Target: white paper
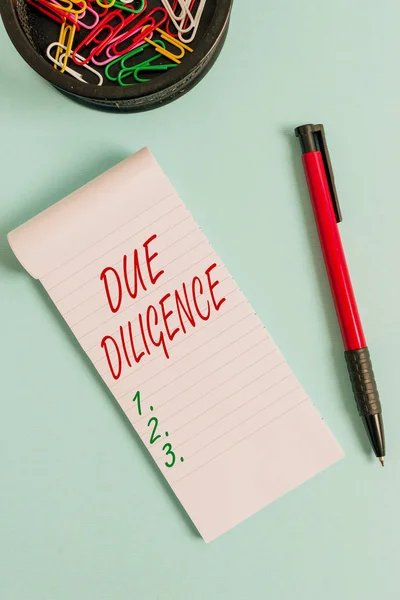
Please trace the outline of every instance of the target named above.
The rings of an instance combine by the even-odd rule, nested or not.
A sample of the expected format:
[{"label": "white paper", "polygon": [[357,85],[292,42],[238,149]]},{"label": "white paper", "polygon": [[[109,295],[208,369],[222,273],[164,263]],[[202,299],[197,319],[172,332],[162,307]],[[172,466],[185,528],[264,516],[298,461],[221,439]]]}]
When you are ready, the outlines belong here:
[{"label": "white paper", "polygon": [[[341,458],[342,451],[259,319],[149,151],[145,148],[10,233],[8,239],[17,257],[29,273],[41,282],[141,438],[204,539],[211,541],[257,511]],[[140,395],[141,416],[138,412],[137,391]],[[108,302],[105,281],[110,295]]]}]

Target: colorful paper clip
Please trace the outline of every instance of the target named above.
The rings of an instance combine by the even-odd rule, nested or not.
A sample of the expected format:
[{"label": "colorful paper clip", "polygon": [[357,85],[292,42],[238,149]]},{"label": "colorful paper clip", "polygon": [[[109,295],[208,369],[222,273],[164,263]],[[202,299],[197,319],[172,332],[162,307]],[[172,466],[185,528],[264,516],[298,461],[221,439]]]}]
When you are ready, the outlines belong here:
[{"label": "colorful paper clip", "polygon": [[[56,5],[58,9],[69,14],[76,15],[82,14],[87,9],[87,5],[85,0],[57,0]],[[74,8],[75,6],[80,5],[81,3],[82,7]],[[64,3],[68,6],[64,6],[63,2]]]},{"label": "colorful paper clip", "polygon": [[[108,64],[105,69],[105,74],[107,78],[111,81],[117,82],[119,74],[122,71],[129,72],[133,71],[144,64],[150,64],[157,59],[161,58],[161,54],[155,54],[154,56],[139,63],[132,62],[133,58],[141,55],[143,51],[150,47],[150,44],[147,43],[142,45],[128,53],[122,56],[118,57]],[[119,65],[120,68],[116,76],[111,75],[110,70],[114,68],[115,65]],[[160,39],[158,42],[160,45],[165,46],[163,42]],[[130,63],[128,66],[128,60]]]},{"label": "colorful paper clip", "polygon": [[[200,0],[199,5],[196,11],[194,18],[193,28],[191,31],[191,35],[187,37],[184,35],[184,31],[178,33],[178,36],[181,41],[187,43],[191,43],[194,39],[197,33],[198,29],[204,9],[206,4],[206,0]],[[190,0],[185,0],[188,2]]]},{"label": "colorful paper clip", "polygon": [[[188,43],[192,42],[196,35],[205,5],[206,5],[206,0],[200,0],[194,16],[192,13],[192,9],[194,9],[195,3],[193,0],[174,0],[173,6],[169,0],[161,0],[171,19],[181,41]],[[178,4],[180,8],[179,15],[177,12]]]},{"label": "colorful paper clip", "polygon": [[[143,64],[138,66],[133,72],[133,76],[137,83],[145,83],[151,80],[147,78],[140,78],[139,75],[140,72],[144,71],[148,72],[165,71],[170,69],[176,67],[176,64],[165,64],[153,65],[146,63],[148,64]],[[119,84],[122,86],[133,85],[131,84],[122,83],[125,76],[124,72],[120,73],[118,79]]]},{"label": "colorful paper clip", "polygon": [[[119,35],[115,38],[110,46],[110,51],[115,56],[119,56],[128,52],[144,43],[145,37],[150,37],[154,30],[158,28],[167,18],[167,14],[165,10],[161,8],[155,8],[146,15],[132,28],[126,32]],[[158,10],[162,13],[159,21],[152,17]],[[126,47],[123,42],[131,40]]]},{"label": "colorful paper clip", "polygon": [[185,51],[194,52],[191,48],[179,40],[176,39],[167,33],[158,28],[155,31],[161,34],[161,39],[167,41],[174,46],[180,50],[180,54],[174,54],[169,51],[165,49],[165,45],[161,46],[154,41],[146,37],[144,38],[146,42],[154,46],[158,52],[165,56],[177,64],[181,64],[181,59],[185,56]]},{"label": "colorful paper clip", "polygon": [[[176,38],[178,34],[178,30],[174,27],[174,22],[171,18],[167,23],[165,27],[166,30],[168,34]],[[172,6],[172,10],[175,12],[178,7],[179,1],[180,0],[174,0],[174,2]],[[189,7],[190,12],[192,12],[192,10],[197,0],[191,0]],[[184,21],[184,27],[186,27],[188,22],[188,18],[186,17]],[[176,31],[171,31],[173,26],[175,30]]]},{"label": "colorful paper clip", "polygon": [[[85,11],[78,15],[73,14],[69,13],[67,16],[67,19],[75,24],[78,31],[82,27],[89,30],[95,27],[99,21],[100,18],[97,12],[94,10],[87,4]],[[93,22],[89,25],[84,21],[85,17],[89,12],[93,17]],[[58,0],[52,0],[52,3],[59,7],[61,6]]]},{"label": "colorful paper clip", "polygon": [[116,0],[115,4],[119,6],[119,8],[123,8],[126,10],[137,13],[142,13],[145,8],[145,0],[141,0],[141,2],[137,8],[131,8],[129,5],[133,3],[136,0]]},{"label": "colorful paper clip", "polygon": [[61,8],[52,3],[47,0],[26,0],[26,2],[47,16],[54,21],[61,24],[66,20],[64,19],[72,20],[69,14],[66,16],[64,11],[61,10]]},{"label": "colorful paper clip", "polygon": [[108,9],[114,6],[116,0],[112,0],[103,2],[100,0],[96,0],[97,3],[100,7]]},{"label": "colorful paper clip", "polygon": [[[168,0],[161,0],[169,16],[178,32],[182,32],[181,33],[189,31],[194,28],[194,19],[189,8],[190,0],[187,4],[185,0],[178,0],[174,4],[173,8]],[[189,27],[181,26],[180,22],[185,22],[188,19],[190,23]],[[181,9],[181,10],[178,16],[175,11],[177,7],[177,2]]]},{"label": "colorful paper clip", "polygon": [[[126,32],[121,34],[114,38],[110,44],[110,54],[115,57],[120,56],[132,50],[138,46],[144,43],[145,38],[164,23],[168,16],[164,8],[155,8],[148,13],[142,19]],[[162,13],[158,22],[153,16],[158,11]],[[124,42],[128,42],[128,46],[125,46]]]},{"label": "colorful paper clip", "polygon": [[64,58],[62,62],[61,71],[62,73],[66,71],[68,59],[71,53],[74,38],[76,30],[76,24],[72,25],[64,21],[61,27],[60,32],[58,43],[57,51],[56,51],[54,68],[57,69],[61,53],[63,48],[65,48]]},{"label": "colorful paper clip", "polygon": [[[94,10],[91,6],[87,5],[86,11],[80,15],[78,17],[78,21],[79,25],[85,29],[90,30],[95,28],[99,22],[100,18],[99,14]],[[88,13],[92,15],[93,19],[92,23],[87,24],[84,19]]]},{"label": "colorful paper clip", "polygon": [[[106,58],[101,58],[101,52],[99,58],[97,53],[91,57],[91,62],[97,66],[102,66],[106,65],[117,58],[121,55],[113,54],[113,49],[114,45],[108,45],[107,48],[103,49],[103,54],[105,54]],[[131,37],[142,32],[142,28],[139,22],[136,27],[130,30]],[[143,45],[143,40],[141,39],[133,46],[132,50],[133,50]],[[124,34],[122,34],[113,39],[114,43],[118,43],[120,38],[124,37]],[[149,34],[150,39],[152,38],[155,27],[155,21],[153,25]],[[121,56],[126,56],[126,52],[123,52]],[[132,44],[129,46],[132,47]]]},{"label": "colorful paper clip", "polygon": [[[61,44],[58,42],[52,42],[47,48],[46,52],[47,56],[52,62],[57,64],[58,66],[62,67],[64,58],[64,54],[60,55],[58,62],[52,55],[51,52],[52,48],[59,46],[66,51],[66,46]],[[95,74],[99,82],[95,85],[100,86],[103,84],[103,76],[95,69],[88,65],[80,64],[83,68]],[[68,73],[76,79],[84,83],[88,83],[79,72],[67,66],[64,71]],[[78,56],[78,58],[84,58],[79,56]]]},{"label": "colorful paper clip", "polygon": [[[72,54],[72,60],[77,64],[86,64],[95,56],[101,53],[114,38],[117,33],[125,26],[126,20],[121,10],[117,10],[107,13],[103,19],[101,19],[97,26],[91,30],[89,34],[79,43]],[[83,58],[83,62],[79,62],[78,55],[82,56],[81,52],[90,47],[89,55]],[[109,33],[102,39],[98,39],[98,37],[107,32]],[[136,18],[135,14],[132,18]]]},{"label": "colorful paper clip", "polygon": [[[96,85],[103,85],[103,73],[110,82],[125,86],[149,81],[155,73],[164,71],[181,64],[186,54],[195,51],[188,45],[194,39],[206,4],[206,0],[127,0],[24,0],[60,25],[59,38],[47,47],[46,54],[56,70],[69,74],[78,80],[86,83],[90,73],[96,76]],[[142,54],[146,48],[146,55]]]}]

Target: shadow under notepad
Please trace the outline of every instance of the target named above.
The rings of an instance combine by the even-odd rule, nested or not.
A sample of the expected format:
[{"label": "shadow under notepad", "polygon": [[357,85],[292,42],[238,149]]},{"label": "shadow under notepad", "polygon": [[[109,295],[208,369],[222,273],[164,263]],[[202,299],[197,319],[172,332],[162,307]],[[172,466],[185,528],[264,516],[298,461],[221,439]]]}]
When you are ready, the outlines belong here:
[{"label": "shadow under notepad", "polygon": [[290,129],[284,129],[283,133],[287,137],[291,151],[292,170],[297,184],[304,222],[311,251],[320,294],[323,300],[324,313],[329,336],[332,341],[332,358],[338,378],[343,405],[359,441],[365,455],[370,456],[371,460],[375,460],[363,426],[362,421],[358,414],[351,387],[345,361],[342,341],[333,301],[323,259],[309,194],[302,164],[300,145],[294,133],[294,127]]},{"label": "shadow under notepad", "polygon": [[[84,173],[81,164],[73,179],[69,174],[68,178],[57,180],[57,190],[52,189],[51,195],[47,189],[43,192],[37,192],[26,210],[22,210],[18,216],[0,224],[0,265],[10,270],[19,272],[23,275],[29,277],[13,253],[7,241],[8,232],[90,181],[128,156],[129,153],[113,158],[107,157],[90,166],[85,165]],[[188,526],[191,533],[196,537],[200,537],[198,531],[154,461],[123,411],[110,392],[67,324],[61,316],[58,310],[42,285],[37,281],[34,287],[46,306],[54,321],[56,327],[61,327],[73,346],[80,355],[99,385],[99,396],[103,395],[112,406],[115,416],[121,421],[136,445],[142,451],[149,466],[177,512],[183,517]]]}]

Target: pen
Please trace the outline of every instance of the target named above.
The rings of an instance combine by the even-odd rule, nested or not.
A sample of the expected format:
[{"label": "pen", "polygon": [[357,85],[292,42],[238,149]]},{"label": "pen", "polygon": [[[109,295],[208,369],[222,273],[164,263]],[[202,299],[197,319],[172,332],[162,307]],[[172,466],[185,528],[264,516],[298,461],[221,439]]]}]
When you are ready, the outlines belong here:
[{"label": "pen", "polygon": [[345,350],[345,357],[356,403],[374,452],[384,467],[385,443],[381,405],[368,349],[360,318],[337,223],[342,222],[342,217],[323,125],[313,125],[309,124],[296,128],[295,132],[300,141],[302,152],[302,159],[327,273],[339,322]]}]

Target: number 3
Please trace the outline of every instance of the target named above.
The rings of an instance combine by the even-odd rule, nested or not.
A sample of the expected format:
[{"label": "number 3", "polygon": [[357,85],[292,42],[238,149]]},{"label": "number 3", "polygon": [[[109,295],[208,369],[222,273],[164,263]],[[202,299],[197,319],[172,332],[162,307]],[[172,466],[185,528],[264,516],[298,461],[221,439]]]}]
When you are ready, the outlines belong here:
[{"label": "number 3", "polygon": [[171,468],[175,463],[176,457],[173,451],[172,452],[172,447],[170,443],[166,443],[163,447],[163,451],[165,451],[168,446],[168,450],[166,452],[166,456],[171,456],[171,461],[173,462],[165,462],[165,466],[169,468]]}]

